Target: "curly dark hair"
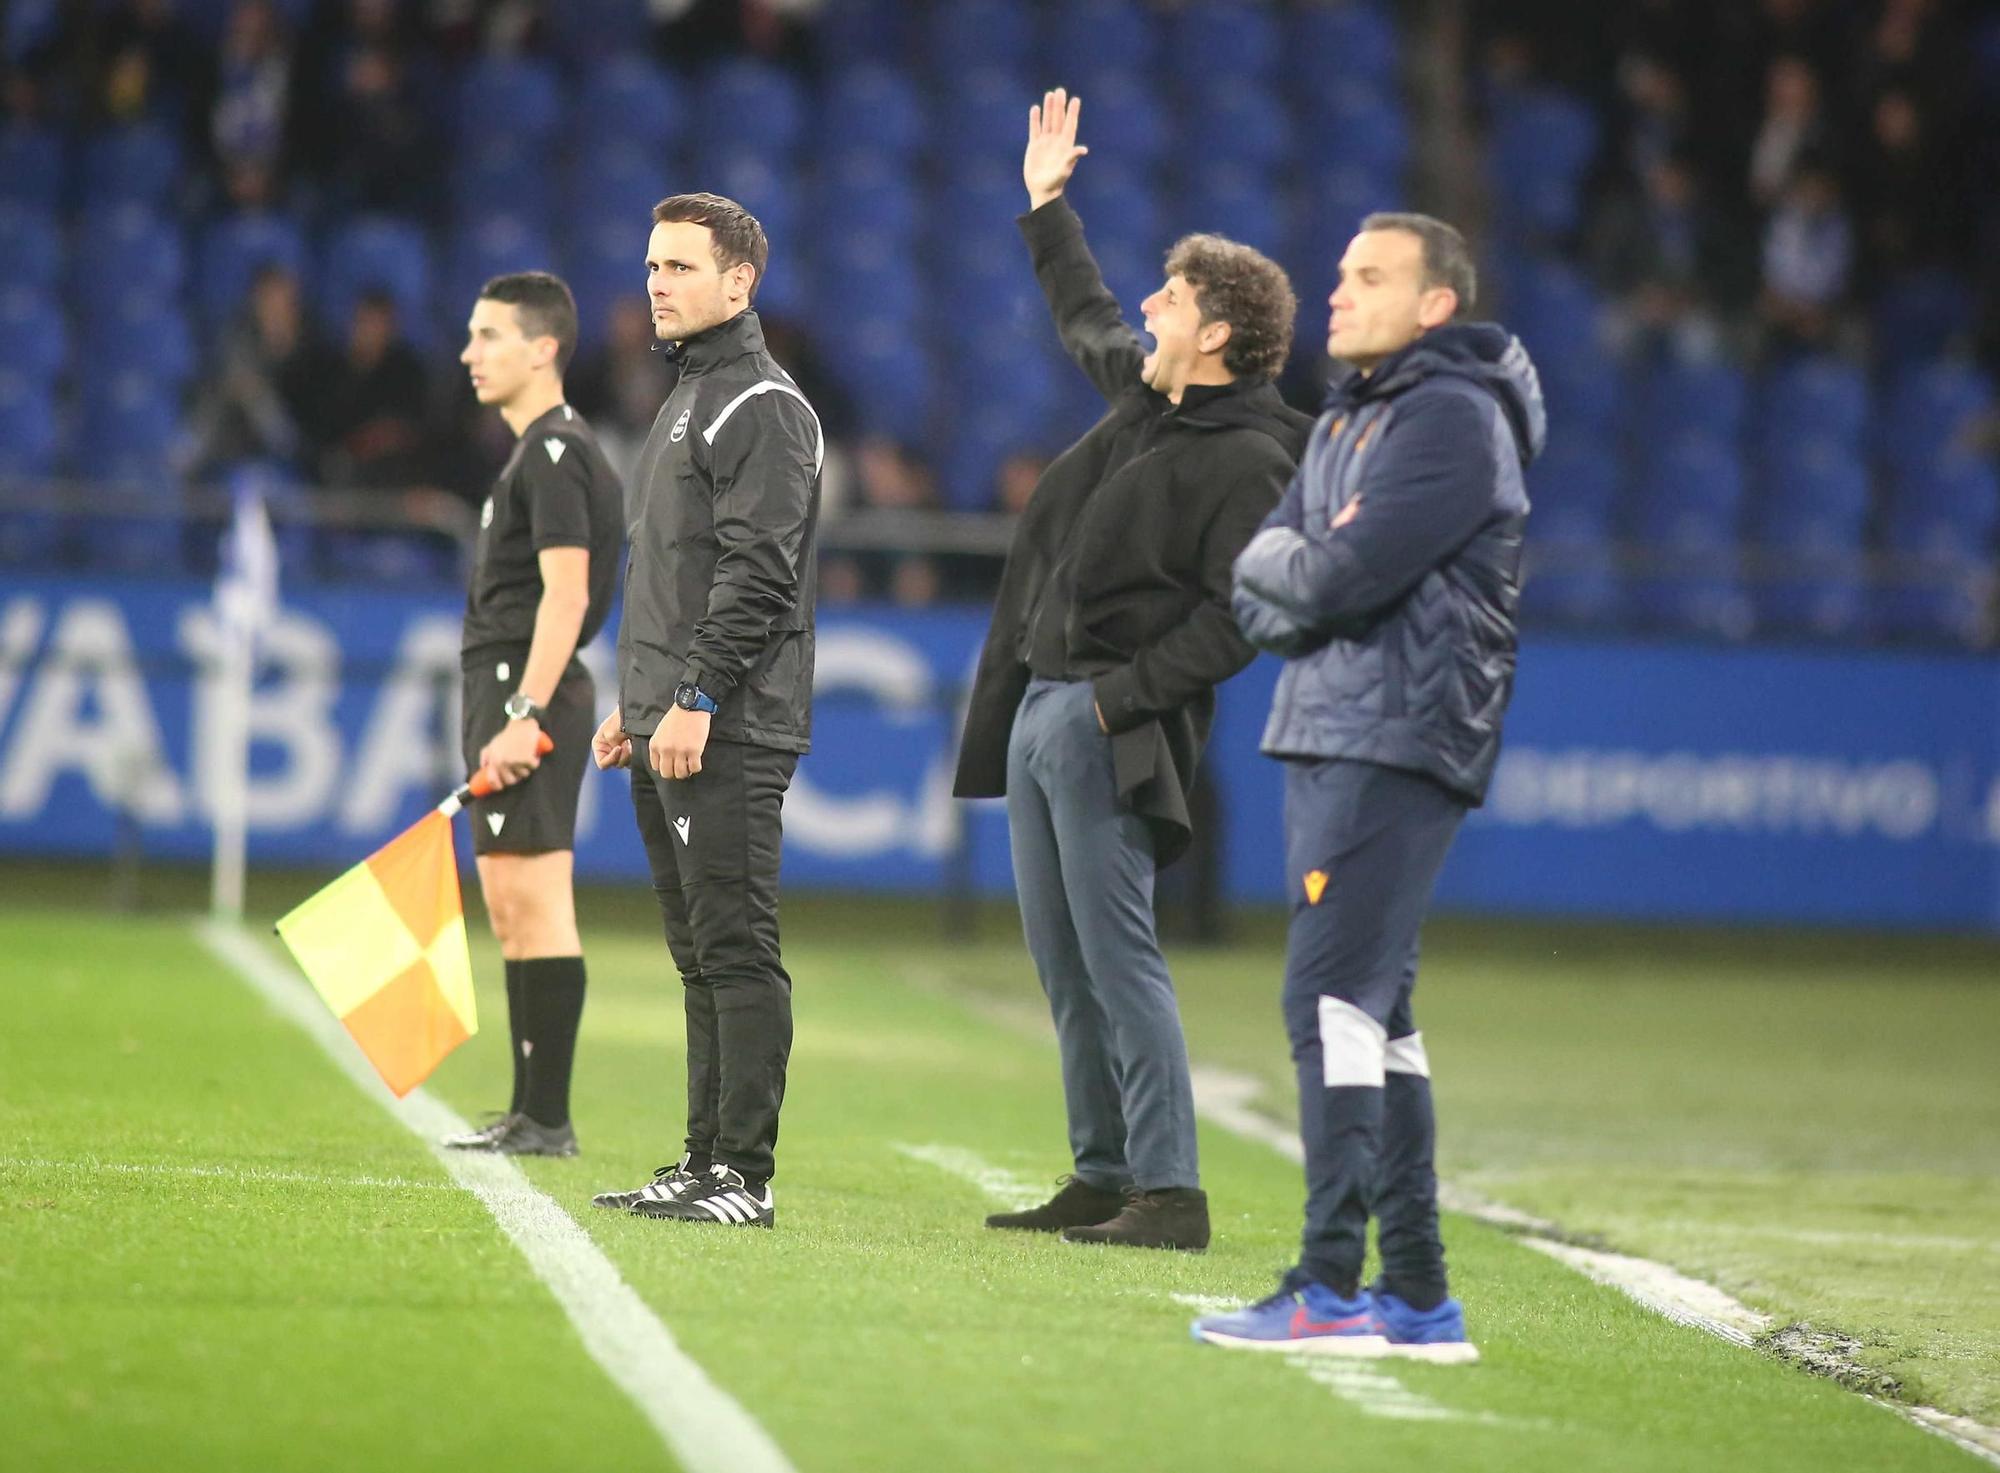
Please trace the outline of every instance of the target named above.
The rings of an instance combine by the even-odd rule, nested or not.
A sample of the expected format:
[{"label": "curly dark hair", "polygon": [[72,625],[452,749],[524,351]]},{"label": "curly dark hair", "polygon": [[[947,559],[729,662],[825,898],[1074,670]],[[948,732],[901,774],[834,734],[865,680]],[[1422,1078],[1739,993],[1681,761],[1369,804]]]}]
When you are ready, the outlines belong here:
[{"label": "curly dark hair", "polygon": [[1224,366],[1237,377],[1274,381],[1282,371],[1291,346],[1297,299],[1285,270],[1253,247],[1213,234],[1190,234],[1175,242],[1164,265],[1168,276],[1181,276],[1195,288],[1203,325],[1217,321],[1228,322],[1233,330],[1223,356]]}]

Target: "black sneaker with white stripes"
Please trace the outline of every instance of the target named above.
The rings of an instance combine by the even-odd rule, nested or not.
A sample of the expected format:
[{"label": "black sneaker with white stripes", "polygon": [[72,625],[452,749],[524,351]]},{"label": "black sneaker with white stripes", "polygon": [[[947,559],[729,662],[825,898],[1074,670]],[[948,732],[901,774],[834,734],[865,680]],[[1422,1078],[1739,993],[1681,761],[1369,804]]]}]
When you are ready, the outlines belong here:
[{"label": "black sneaker with white stripes", "polygon": [[647,1217],[729,1225],[772,1227],[774,1222],[774,1200],[768,1182],[752,1189],[738,1171],[717,1163],[690,1189],[674,1197],[633,1203],[631,1212]]},{"label": "black sneaker with white stripes", "polygon": [[656,1169],[650,1182],[638,1189],[600,1193],[592,1197],[592,1205],[614,1210],[631,1210],[644,1200],[653,1202],[674,1200],[700,1183],[705,1176],[692,1169],[691,1154],[685,1154],[677,1163]]}]

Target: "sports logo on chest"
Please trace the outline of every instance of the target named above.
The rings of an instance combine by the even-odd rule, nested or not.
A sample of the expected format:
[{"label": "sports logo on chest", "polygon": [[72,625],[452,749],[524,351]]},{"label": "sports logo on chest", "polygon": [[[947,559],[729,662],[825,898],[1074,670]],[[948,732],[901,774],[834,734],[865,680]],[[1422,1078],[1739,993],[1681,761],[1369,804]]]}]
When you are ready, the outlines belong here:
[{"label": "sports logo on chest", "polygon": [[691,409],[683,409],[674,423],[670,432],[670,442],[677,443],[684,438],[689,424],[691,413]]}]

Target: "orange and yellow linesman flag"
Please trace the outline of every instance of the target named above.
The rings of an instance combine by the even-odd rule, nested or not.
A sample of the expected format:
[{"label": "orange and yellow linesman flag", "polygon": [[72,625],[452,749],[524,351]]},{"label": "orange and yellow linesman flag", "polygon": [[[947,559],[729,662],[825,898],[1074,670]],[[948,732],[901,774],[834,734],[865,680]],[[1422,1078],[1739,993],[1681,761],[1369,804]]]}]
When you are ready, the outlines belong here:
[{"label": "orange and yellow linesman flag", "polygon": [[[451,821],[466,802],[493,790],[489,775],[481,771],[416,824],[290,912],[275,927],[310,981],[399,1099],[421,1084],[449,1053],[478,1030]],[[544,735],[539,748],[545,755],[554,744]]]},{"label": "orange and yellow linesman flag", "polygon": [[450,817],[435,811],[297,907],[277,923],[277,930],[311,982],[394,1093],[401,1098],[424,1081],[443,1058],[478,1029]]}]

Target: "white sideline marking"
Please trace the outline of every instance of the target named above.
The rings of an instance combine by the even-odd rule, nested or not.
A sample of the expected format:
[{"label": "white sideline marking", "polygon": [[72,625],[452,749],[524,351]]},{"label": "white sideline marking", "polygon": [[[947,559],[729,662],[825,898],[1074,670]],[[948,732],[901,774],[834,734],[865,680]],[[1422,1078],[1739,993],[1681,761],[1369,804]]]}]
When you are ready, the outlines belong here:
[{"label": "white sideline marking", "polygon": [[[1440,1186],[1440,1206],[1521,1235],[1521,1241],[1671,1319],[1741,1346],[1753,1346],[1753,1336],[1772,1321],[1720,1289],[1648,1260],[1579,1248],[1558,1240],[1560,1227],[1467,1190]],[[1298,1134],[1255,1109],[1251,1102],[1262,1093],[1257,1080],[1229,1071],[1201,1067],[1192,1072],[1197,1113],[1237,1136],[1262,1144],[1296,1162],[1304,1159]],[[1924,1430],[1939,1436],[1995,1467],[2000,1467],[2000,1429],[1925,1406],[1915,1406],[1864,1396]]]},{"label": "white sideline marking", "polygon": [[1000,1207],[1017,1212],[1038,1204],[1049,1195],[1048,1190],[993,1164],[969,1150],[941,1144],[914,1144],[898,1142],[892,1148],[901,1154],[933,1166],[976,1187]]},{"label": "white sideline marking", "polygon": [[94,1159],[0,1158],[0,1169],[59,1171],[89,1174],[153,1175],[216,1179],[226,1181],[395,1190],[457,1190],[452,1183],[391,1177],[347,1176],[231,1166],[116,1162]]},{"label": "white sideline marking", "polygon": [[534,1188],[512,1159],[495,1154],[445,1151],[436,1139],[468,1128],[455,1111],[418,1089],[399,1102],[388,1092],[339,1024],[304,983],[242,928],[204,920],[195,928],[203,943],[284,1017],[306,1031],[361,1090],[427,1143],[453,1180],[480,1199],[563,1309],[592,1357],[636,1405],[683,1468],[693,1473],[796,1473],[785,1454],[749,1414],[680,1349],[668,1328],[625,1282],[587,1234],[552,1198]]}]

